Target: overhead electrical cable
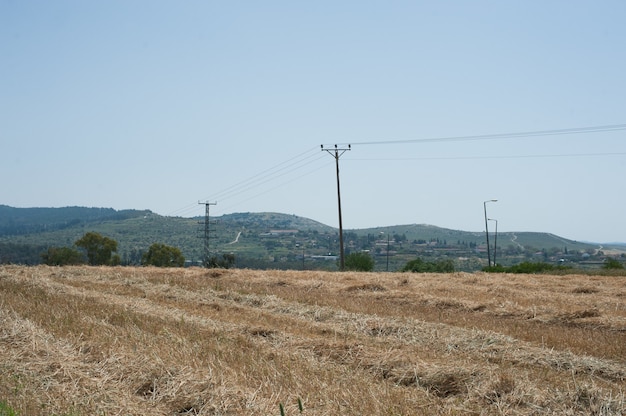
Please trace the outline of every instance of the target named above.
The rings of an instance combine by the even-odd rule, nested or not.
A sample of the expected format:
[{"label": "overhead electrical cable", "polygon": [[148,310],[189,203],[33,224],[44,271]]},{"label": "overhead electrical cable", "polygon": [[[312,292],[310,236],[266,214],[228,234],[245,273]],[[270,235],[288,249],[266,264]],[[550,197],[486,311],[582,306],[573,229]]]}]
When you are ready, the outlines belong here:
[{"label": "overhead electrical cable", "polygon": [[584,127],[550,130],[544,130],[521,132],[494,134],[445,137],[435,138],[407,139],[393,140],[376,140],[378,141],[349,142],[353,145],[378,145],[418,143],[431,143],[461,141],[496,140],[501,139],[510,139],[534,137],[592,133],[608,132],[615,131],[621,131],[626,130],[626,124],[609,125]]},{"label": "overhead electrical cable", "polygon": [[425,160],[466,160],[489,159],[512,159],[535,158],[546,158],[569,157],[594,157],[617,156],[626,156],[626,152],[604,152],[602,153],[585,153],[563,154],[547,154],[525,155],[509,155],[487,156],[453,156],[431,157],[418,157],[408,158],[404,157],[398,158],[352,158],[351,161],[402,161]]},{"label": "overhead electrical cable", "polygon": [[[350,142],[351,145],[375,145],[437,143],[488,140],[499,140],[529,138],[536,137],[613,132],[626,130],[626,124],[605,125],[560,129],[480,135],[454,136],[450,137],[384,140]],[[324,158],[319,153],[319,147],[315,146],[278,164],[264,170],[255,175],[220,190],[204,200],[228,200],[252,190],[258,191],[262,186],[313,164]],[[539,158],[562,157],[578,157],[589,156],[593,157],[626,155],[626,153],[613,152],[595,153],[559,154],[504,156],[481,156],[394,158],[348,158],[353,161],[366,160],[384,161],[389,160],[395,161],[404,160],[456,160],[489,159]],[[197,201],[169,214],[170,215],[178,215],[191,214],[197,212]],[[271,189],[259,192],[246,200],[251,199],[264,194],[293,181],[289,180]],[[296,178],[308,175],[322,168],[318,167]],[[342,145],[348,143],[336,143]]]},{"label": "overhead electrical cable", "polygon": [[[322,169],[327,167],[332,162],[324,163],[324,164],[306,172],[296,177],[292,178],[273,187],[251,196],[247,198],[229,206],[225,206],[221,207],[221,211],[227,211],[232,208],[238,206],[243,203],[258,197],[269,193],[290,183],[292,183],[302,178],[318,171]],[[326,159],[325,156],[321,158]]]},{"label": "overhead electrical cable", "polygon": [[[218,198],[222,199],[231,197],[251,188],[272,180],[273,177],[279,177],[287,173],[281,173],[289,169],[289,172],[297,170],[314,162],[316,160],[310,161],[311,158],[322,159],[318,152],[312,152],[319,148],[315,147],[309,149],[278,164],[264,170],[253,176],[222,189],[203,200],[212,200]],[[195,202],[174,211],[168,215],[182,215],[194,213],[197,209],[197,202]]]},{"label": "overhead electrical cable", "polygon": [[324,157],[320,156],[315,159],[307,162],[299,164],[292,169],[284,171],[284,168],[278,171],[271,175],[257,178],[256,177],[254,181],[248,182],[235,189],[225,191],[217,196],[214,197],[214,199],[218,198],[231,198],[238,195],[248,191],[248,190],[257,188],[260,186],[277,179],[318,161]]},{"label": "overhead electrical cable", "polygon": [[233,189],[238,187],[245,186],[249,183],[265,177],[269,175],[273,175],[275,171],[280,171],[299,163],[301,160],[305,160],[309,159],[314,156],[312,149],[308,150],[288,159],[288,160],[282,162],[264,170],[252,176],[225,188],[213,194],[212,197],[220,196],[220,195]]}]

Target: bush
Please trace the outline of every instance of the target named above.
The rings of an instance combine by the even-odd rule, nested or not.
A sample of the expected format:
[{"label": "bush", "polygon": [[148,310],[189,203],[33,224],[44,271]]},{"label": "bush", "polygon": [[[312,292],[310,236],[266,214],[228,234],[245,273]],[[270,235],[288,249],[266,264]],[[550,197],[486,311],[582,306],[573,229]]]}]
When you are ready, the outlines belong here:
[{"label": "bush", "polygon": [[77,250],[67,247],[51,247],[44,253],[40,255],[44,264],[48,265],[53,266],[76,265],[85,263],[85,259],[82,253]]},{"label": "bush", "polygon": [[177,248],[158,243],[154,243],[142,257],[142,265],[148,265],[160,267],[184,267],[185,259],[180,250]]},{"label": "bush", "polygon": [[232,253],[226,253],[219,256],[213,256],[209,258],[204,267],[211,268],[221,268],[228,269],[235,264],[235,255]]},{"label": "bush", "polygon": [[90,265],[116,265],[120,264],[120,257],[113,253],[117,251],[117,241],[111,239],[94,232],[88,232],[80,239],[75,242],[76,246],[84,249],[86,253],[88,261]]},{"label": "bush", "polygon": [[542,262],[523,262],[519,264],[507,267],[499,265],[488,267],[483,268],[483,271],[487,272],[498,273],[506,273],[529,274],[535,274],[540,273],[551,272],[557,270],[567,270],[571,268],[564,266],[555,266],[551,264]]},{"label": "bush", "polygon": [[407,262],[405,266],[400,270],[403,272],[416,272],[423,273],[427,272],[436,273],[450,273],[455,271],[454,261],[448,259],[446,260],[441,260],[434,262],[428,262],[424,261],[420,258]]},{"label": "bush", "polygon": [[344,263],[344,269],[351,271],[362,271],[366,272],[373,271],[374,267],[374,260],[368,253],[362,252],[357,253],[352,253],[346,256]]},{"label": "bush", "polygon": [[604,268],[602,269],[613,270],[620,270],[624,269],[624,265],[619,261],[613,258],[607,258],[605,262],[602,267]]}]

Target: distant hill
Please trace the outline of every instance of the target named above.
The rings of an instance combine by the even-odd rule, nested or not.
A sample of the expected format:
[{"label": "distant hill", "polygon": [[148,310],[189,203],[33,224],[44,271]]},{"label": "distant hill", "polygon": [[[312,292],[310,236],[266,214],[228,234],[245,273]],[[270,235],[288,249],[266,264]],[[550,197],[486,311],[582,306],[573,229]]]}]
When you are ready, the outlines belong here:
[{"label": "distant hill", "polygon": [[[161,216],[150,211],[127,210],[119,211],[109,208],[90,208],[78,207],[56,208],[15,208],[0,205],[0,262],[11,262],[35,264],[40,261],[39,254],[49,247],[71,246],[88,231],[99,233],[117,241],[119,254],[129,263],[137,263],[150,245],[157,242],[180,248],[187,259],[199,261],[203,256],[204,217],[189,218]],[[210,251],[242,251],[263,259],[266,250],[260,236],[273,230],[284,230],[291,229],[306,233],[335,234],[337,229],[303,217],[276,213],[236,213],[211,218],[210,231]],[[231,243],[240,235],[239,243],[234,247]]]},{"label": "distant hill", "polygon": [[[16,208],[0,205],[0,262],[36,264],[40,261],[40,253],[51,247],[70,247],[88,231],[96,232],[118,241],[118,253],[125,264],[138,264],[143,253],[155,242],[180,248],[187,260],[198,261],[203,258],[204,217],[189,218],[160,216],[148,210],[115,210],[111,208],[68,207],[64,208]],[[304,217],[278,213],[235,213],[210,218],[209,248],[212,254],[231,253],[236,255],[239,267],[270,268],[294,268],[307,267],[305,260],[320,258],[331,259],[339,253],[338,229]],[[434,257],[447,256],[454,259],[467,259],[461,269],[471,270],[478,269],[484,264],[486,256],[484,232],[473,232],[454,230],[423,224],[408,224],[363,229],[343,230],[346,252],[366,250],[374,256],[384,256],[391,270],[399,268],[409,259],[419,256]],[[595,254],[599,245],[573,241],[552,234],[535,232],[506,232],[498,234],[498,262],[518,262],[527,259],[547,260],[557,258],[571,258],[573,262],[580,253]],[[312,268],[335,267],[333,262],[324,264],[310,264]]]},{"label": "distant hill", "polygon": [[127,210],[117,211],[111,208],[63,207],[65,208],[16,208],[4,205],[0,205],[0,237],[5,236],[30,234],[66,228],[78,225],[104,221],[122,220],[142,216],[152,212],[148,211]]},{"label": "distant hill", "polygon": [[[462,242],[481,244],[485,241],[485,231],[474,232],[455,230],[424,224],[413,224],[409,225],[400,225],[354,230],[359,235],[367,234],[392,235],[405,235],[409,241],[420,240],[445,242],[451,244]],[[570,240],[550,233],[532,232],[498,232],[498,246],[512,246],[522,248],[532,247],[539,250],[543,249],[560,248],[568,247],[568,250],[586,250],[598,248],[599,244]],[[490,239],[495,239],[493,231],[490,235]],[[490,241],[492,245],[495,241]]]},{"label": "distant hill", "polygon": [[310,219],[293,215],[274,213],[251,213],[238,213],[226,214],[220,217],[211,218],[220,222],[240,227],[252,227],[266,229],[272,228],[283,229],[313,230],[324,233],[335,229],[335,228]]}]

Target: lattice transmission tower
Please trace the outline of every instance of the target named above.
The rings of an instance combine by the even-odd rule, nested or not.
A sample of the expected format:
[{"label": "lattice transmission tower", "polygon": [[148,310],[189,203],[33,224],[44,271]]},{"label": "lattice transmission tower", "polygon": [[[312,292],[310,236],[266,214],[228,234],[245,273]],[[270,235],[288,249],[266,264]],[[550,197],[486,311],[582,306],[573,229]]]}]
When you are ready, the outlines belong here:
[{"label": "lattice transmission tower", "polygon": [[210,265],[210,246],[211,230],[210,225],[216,221],[210,221],[210,206],[218,204],[216,202],[199,202],[199,204],[205,205],[205,217],[204,221],[200,221],[199,224],[203,225],[203,236],[202,236],[204,244],[203,251],[203,266],[208,268]]}]

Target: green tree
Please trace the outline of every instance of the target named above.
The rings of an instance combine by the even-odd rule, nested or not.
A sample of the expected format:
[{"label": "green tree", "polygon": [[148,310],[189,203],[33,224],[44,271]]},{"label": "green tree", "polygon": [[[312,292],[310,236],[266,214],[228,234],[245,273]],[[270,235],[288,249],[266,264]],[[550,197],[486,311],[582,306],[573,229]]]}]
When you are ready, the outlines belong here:
[{"label": "green tree", "polygon": [[148,265],[160,267],[184,267],[185,259],[181,251],[177,248],[158,243],[154,243],[142,257],[141,265]]},{"label": "green tree", "polygon": [[344,262],[345,270],[356,271],[361,271],[368,272],[374,270],[374,260],[368,253],[362,252],[355,253],[351,253],[346,256]]},{"label": "green tree", "polygon": [[567,270],[571,267],[560,265],[556,266],[545,262],[523,262],[518,264],[507,267],[500,265],[482,268],[482,270],[487,272],[500,273],[534,274],[554,272],[556,270]]},{"label": "green tree", "polygon": [[618,260],[613,258],[607,258],[605,262],[602,267],[605,269],[624,269],[624,265]]},{"label": "green tree", "polygon": [[407,241],[408,240],[405,233],[401,235],[399,234],[394,234],[393,237],[393,241],[395,241],[397,243],[402,243]]},{"label": "green tree", "polygon": [[450,273],[455,271],[454,262],[448,259],[446,260],[441,260],[434,262],[429,262],[425,261],[420,258],[417,258],[406,263],[406,265],[400,270],[403,272],[414,272],[423,273],[427,272],[442,273]]},{"label": "green tree", "polygon": [[80,239],[75,242],[75,245],[82,248],[86,251],[87,258],[90,265],[116,265],[120,263],[121,259],[117,254],[112,254],[117,251],[117,242],[109,238],[94,232],[88,232]]},{"label": "green tree", "polygon": [[86,262],[82,253],[75,249],[67,247],[51,247],[46,250],[48,251],[41,255],[42,260],[44,264],[54,266],[72,265],[83,264]]},{"label": "green tree", "polygon": [[208,264],[204,265],[209,268],[223,268],[227,269],[233,266],[235,262],[235,255],[232,253],[226,253],[221,255],[221,258],[217,256],[213,256],[208,259]]}]

